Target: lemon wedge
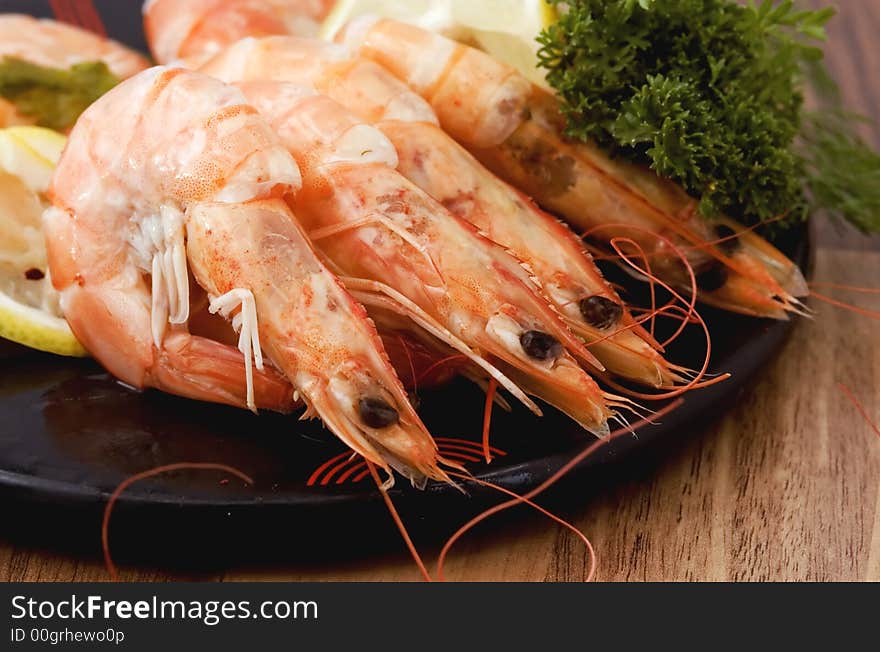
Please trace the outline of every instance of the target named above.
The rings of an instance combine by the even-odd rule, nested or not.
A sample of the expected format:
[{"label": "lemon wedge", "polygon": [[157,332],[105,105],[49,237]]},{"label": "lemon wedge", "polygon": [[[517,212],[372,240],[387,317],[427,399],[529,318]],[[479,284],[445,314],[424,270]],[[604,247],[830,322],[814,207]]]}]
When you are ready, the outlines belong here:
[{"label": "lemon wedge", "polygon": [[494,57],[516,68],[532,81],[546,87],[544,73],[537,65],[537,53],[539,46],[536,39],[541,31],[557,20],[556,9],[546,0],[338,0],[321,26],[320,36],[330,41],[353,18],[365,15],[375,15],[410,23],[482,49]]},{"label": "lemon wedge", "polygon": [[40,350],[67,356],[86,356],[86,351],[76,339],[61,313],[58,294],[53,288],[48,272],[41,220],[50,179],[65,144],[65,138],[56,132],[44,128],[26,126],[0,129],[0,337]]}]

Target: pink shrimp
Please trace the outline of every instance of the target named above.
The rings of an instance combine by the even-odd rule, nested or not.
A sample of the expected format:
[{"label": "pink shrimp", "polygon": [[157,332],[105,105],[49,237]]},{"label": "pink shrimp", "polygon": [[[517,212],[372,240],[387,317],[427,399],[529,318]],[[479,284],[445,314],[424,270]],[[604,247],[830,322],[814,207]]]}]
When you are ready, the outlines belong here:
[{"label": "pink shrimp", "polygon": [[679,381],[678,368],[668,363],[658,351],[660,347],[646,331],[637,325],[627,307],[597,268],[578,237],[566,226],[534,205],[530,199],[492,174],[436,126],[424,123],[400,121],[383,121],[376,126],[396,145],[400,162],[398,170],[454,213],[472,223],[490,238],[507,248],[524,261],[541,283],[548,297],[564,317],[570,328],[587,342],[588,347],[612,374],[653,386],[667,386]]},{"label": "pink shrimp", "polygon": [[489,55],[438,35],[404,23],[367,17],[355,20],[336,38],[361,54],[385,66],[431,104],[444,130],[465,146],[493,172],[535,198],[545,208],[565,217],[571,224],[589,234],[593,242],[605,247],[616,236],[635,240],[650,256],[653,273],[682,288],[689,282],[687,272],[655,233],[677,243],[689,256],[690,265],[697,273],[702,301],[725,309],[752,315],[783,319],[791,312],[803,312],[797,297],[805,296],[808,288],[798,267],[757,234],[726,218],[712,223],[698,216],[696,201],[672,183],[661,179],[649,170],[614,161],[591,145],[564,138],[564,121],[555,96],[532,84],[512,68],[492,59]]},{"label": "pink shrimp", "polygon": [[[294,160],[238,90],[203,74],[161,67],[145,71],[106,94],[84,113],[72,132],[50,188],[51,206],[44,218],[50,270],[65,315],[78,339],[114,376],[135,387],[153,387],[190,397],[244,406],[292,407],[290,384],[309,408],[305,416],[317,416],[352,449],[385,469],[394,468],[419,484],[427,478],[446,479],[433,441],[413,409],[364,310],[318,258],[282,195],[300,188],[302,178]],[[221,343],[192,335],[187,330],[190,307],[188,270],[209,297],[211,310],[228,318],[239,333],[239,352]],[[263,350],[279,373],[263,363]]]},{"label": "pink shrimp", "polygon": [[[394,147],[378,130],[360,121],[331,99],[289,84],[266,82],[241,85],[252,104],[265,116],[300,163],[305,184],[292,203],[318,247],[346,277],[346,283],[360,298],[364,292],[374,292],[399,303],[414,319],[471,359],[521,400],[537,411],[520,389],[546,400],[598,435],[608,434],[609,407],[623,404],[616,398],[604,394],[568,351],[587,361],[593,359],[544,297],[521,264],[498,245],[478,234],[470,224],[456,217],[395,171],[397,159]],[[480,360],[485,354],[504,373],[500,376]]]},{"label": "pink shrimp", "polygon": [[637,327],[623,302],[594,265],[579,239],[557,220],[543,212],[519,192],[496,177],[435,125],[436,118],[427,103],[384,69],[371,61],[359,60],[340,47],[308,39],[273,37],[239,41],[205,64],[203,70],[224,79],[276,79],[311,86],[357,112],[359,118],[373,123],[397,146],[398,171],[444,205],[450,211],[469,222],[524,261],[541,283],[548,297],[577,334],[590,343],[590,349],[612,373],[653,386],[668,385],[678,380],[676,369],[664,360],[650,334]]},{"label": "pink shrimp", "polygon": [[317,36],[319,23],[329,11],[333,0],[147,0],[143,8],[145,28],[152,52],[159,63],[167,64],[183,59],[194,65],[220,51],[226,46],[244,37],[292,34],[307,36]]},{"label": "pink shrimp", "polygon": [[370,60],[354,57],[348,49],[338,45],[313,39],[288,36],[271,36],[267,37],[249,37],[230,44],[219,53],[205,61],[198,69],[229,81],[254,81],[263,80],[284,81],[303,86],[308,86],[346,106],[365,122],[372,123],[388,120],[400,120],[438,124],[437,117],[428,103],[388,71]]}]

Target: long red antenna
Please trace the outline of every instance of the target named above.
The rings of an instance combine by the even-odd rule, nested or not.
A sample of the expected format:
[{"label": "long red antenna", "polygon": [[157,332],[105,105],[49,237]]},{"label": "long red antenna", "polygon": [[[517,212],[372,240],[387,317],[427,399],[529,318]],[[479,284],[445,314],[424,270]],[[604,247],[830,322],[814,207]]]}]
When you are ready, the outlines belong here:
[{"label": "long red antenna", "polygon": [[[536,488],[521,496],[488,509],[469,520],[452,535],[443,547],[437,561],[437,574],[438,580],[443,580],[443,568],[447,557],[454,544],[465,534],[478,524],[495,514],[533,499],[555,484],[577,466],[595,452],[621,436],[632,433],[640,426],[663,417],[679,407],[684,403],[683,399],[679,399],[666,406],[650,417],[619,429],[613,432],[606,438],[596,441],[561,467],[545,481]],[[588,578],[593,578],[592,570]]]},{"label": "long red antenna", "polygon": [[373,463],[367,461],[367,465],[372,476],[395,523],[398,528],[411,555],[425,581],[429,582],[433,581],[404,524],[380,478],[376,469]]},{"label": "long red antenna", "polygon": [[223,464],[209,463],[176,463],[156,467],[131,476],[121,482],[111,494],[104,511],[101,532],[103,554],[106,568],[113,582],[119,580],[117,569],[112,559],[109,543],[109,525],[114,505],[127,488],[136,482],[166,473],[181,470],[210,470],[221,471],[236,476],[249,485],[255,484],[251,477],[239,470]]},{"label": "long red antenna", "polygon": [[868,414],[866,409],[856,397],[850,388],[843,383],[839,383],[838,386],[842,392],[846,395],[848,399],[854,406],[870,427],[880,438],[880,427],[872,421]]}]

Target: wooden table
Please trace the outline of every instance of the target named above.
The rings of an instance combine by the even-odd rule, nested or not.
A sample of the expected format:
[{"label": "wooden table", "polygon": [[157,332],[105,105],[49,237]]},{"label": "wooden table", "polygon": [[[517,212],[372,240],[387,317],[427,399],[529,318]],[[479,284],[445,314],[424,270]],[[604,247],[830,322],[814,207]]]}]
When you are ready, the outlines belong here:
[{"label": "wooden table", "polygon": [[[701,435],[686,434],[667,451],[651,459],[624,465],[600,482],[585,481],[584,500],[565,500],[561,513],[589,536],[598,554],[598,580],[880,580],[880,440],[837,385],[845,382],[876,423],[880,423],[880,330],[878,322],[818,304],[815,320],[803,320],[778,358],[722,421]],[[524,580],[577,581],[585,578],[589,557],[572,534],[542,519],[523,513],[494,521],[462,541],[447,564],[446,577],[452,580]],[[832,29],[831,65],[851,107],[880,120],[880,50],[875,43],[880,27],[880,0],[840,0],[841,13]],[[419,576],[401,543],[400,554],[317,567],[306,560],[291,560],[288,566],[232,568],[196,577],[154,568],[124,569],[124,580],[416,580]],[[880,237],[867,238],[820,223],[820,241],[815,280],[880,288]],[[20,547],[0,541],[0,580],[105,580],[102,562]],[[880,310],[880,295],[864,296],[829,290],[830,295]],[[864,135],[880,146],[880,127],[865,127]],[[432,561],[437,549],[425,548],[426,560]]]}]

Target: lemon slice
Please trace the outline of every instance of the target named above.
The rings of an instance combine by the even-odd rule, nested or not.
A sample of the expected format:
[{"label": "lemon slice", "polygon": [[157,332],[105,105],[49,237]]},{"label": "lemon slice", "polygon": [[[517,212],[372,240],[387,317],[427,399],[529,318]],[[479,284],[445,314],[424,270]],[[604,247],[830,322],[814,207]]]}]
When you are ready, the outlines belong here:
[{"label": "lemon slice", "polygon": [[338,0],[320,28],[321,37],[330,40],[353,18],[364,15],[376,15],[417,25],[482,49],[496,58],[516,68],[531,80],[545,86],[544,71],[537,67],[538,34],[557,20],[555,8],[545,0]]},{"label": "lemon slice", "polygon": [[86,352],[76,339],[61,313],[58,294],[53,288],[48,273],[45,247],[41,226],[41,218],[52,173],[65,143],[65,138],[52,130],[29,126],[0,129],[0,337],[40,350],[68,356],[86,356]]}]

